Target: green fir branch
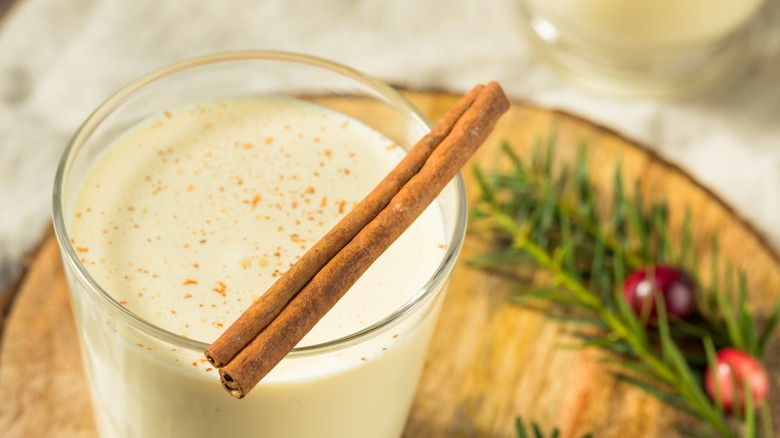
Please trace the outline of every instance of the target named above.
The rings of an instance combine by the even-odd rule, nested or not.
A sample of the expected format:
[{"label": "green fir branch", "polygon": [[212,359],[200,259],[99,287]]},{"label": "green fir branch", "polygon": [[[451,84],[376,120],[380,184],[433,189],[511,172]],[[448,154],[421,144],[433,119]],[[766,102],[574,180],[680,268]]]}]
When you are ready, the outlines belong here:
[{"label": "green fir branch", "polygon": [[[780,302],[761,325],[748,305],[746,276],[720,260],[717,236],[712,236],[711,255],[711,278],[705,284],[694,269],[701,257],[693,248],[692,212],[686,208],[681,229],[674,232],[669,224],[670,208],[665,200],[645,199],[638,180],[628,185],[619,165],[614,171],[612,196],[606,198],[589,177],[586,146],[581,144],[575,163],[555,166],[555,135],[545,141],[538,141],[527,162],[505,142],[501,148],[509,165],[509,169],[487,172],[477,167],[473,170],[481,196],[471,212],[477,233],[488,234],[495,246],[486,253],[470,261],[473,267],[490,270],[528,264],[547,271],[551,284],[516,301],[526,303],[535,300],[553,303],[564,312],[552,311],[551,318],[579,325],[586,329],[573,334],[582,346],[595,347],[605,352],[609,361],[623,369],[615,374],[620,379],[701,420],[704,428],[725,437],[738,436],[740,430],[754,433],[762,423],[765,432],[771,429],[762,415],[751,412],[737,425],[724,412],[718,395],[714,402],[705,393],[701,384],[703,369],[714,361],[715,349],[731,345],[759,357],[780,319]],[[677,265],[691,274],[700,291],[698,313],[691,321],[670,320],[662,300],[656,304],[657,318],[649,322],[649,315],[637,316],[622,296],[622,282],[631,271],[661,263]],[[518,417],[518,435],[523,436],[520,431],[523,422]],[[607,206],[601,199],[610,199]]]},{"label": "green fir branch", "polygon": [[[558,438],[560,435],[560,430],[557,428],[553,428],[548,436],[544,433],[541,427],[538,423],[534,422],[530,423],[530,430],[522,418],[519,416],[515,418],[515,430],[518,438],[543,438],[547,437],[552,438]],[[582,438],[592,438],[592,433],[584,434]]]}]

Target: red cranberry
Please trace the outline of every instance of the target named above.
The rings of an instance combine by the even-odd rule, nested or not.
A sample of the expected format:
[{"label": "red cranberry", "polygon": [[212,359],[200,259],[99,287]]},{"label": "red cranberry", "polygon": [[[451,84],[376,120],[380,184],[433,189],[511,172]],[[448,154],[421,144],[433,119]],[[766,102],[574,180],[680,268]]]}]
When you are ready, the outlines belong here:
[{"label": "red cranberry", "polygon": [[744,392],[744,385],[748,384],[751,389],[754,407],[767,398],[769,390],[769,382],[766,370],[757,359],[745,352],[731,348],[724,348],[718,352],[714,366],[707,369],[705,376],[705,384],[707,392],[712,400],[716,400],[715,393],[715,385],[717,385],[725,413],[732,413],[735,407],[739,407],[740,411],[744,412],[745,401]]},{"label": "red cranberry", "polygon": [[684,319],[694,312],[696,303],[695,296],[695,284],[689,275],[677,267],[664,265],[658,265],[650,268],[636,271],[626,278],[623,291],[624,297],[637,315],[647,314],[651,318],[656,316],[655,302],[657,293],[662,293],[668,314]]}]

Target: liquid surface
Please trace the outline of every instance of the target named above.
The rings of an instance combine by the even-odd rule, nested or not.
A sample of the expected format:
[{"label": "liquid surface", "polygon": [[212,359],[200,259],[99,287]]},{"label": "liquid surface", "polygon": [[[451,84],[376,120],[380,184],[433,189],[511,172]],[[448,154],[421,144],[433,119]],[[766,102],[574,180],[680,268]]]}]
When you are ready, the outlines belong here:
[{"label": "liquid surface", "polygon": [[735,30],[754,15],[764,0],[687,0],[683,1],[669,0],[640,1],[620,0],[528,0],[529,4],[536,10],[563,28],[575,31],[577,35],[599,42],[608,47],[622,45],[636,49],[637,46],[674,48],[691,44],[702,44],[722,37]]},{"label": "liquid surface", "polygon": [[[265,98],[223,100],[176,108],[144,122],[124,135],[102,156],[86,177],[74,210],[71,240],[87,270],[110,296],[140,317],[181,336],[210,343],[311,246],[373,188],[402,157],[405,151],[381,134],[339,113],[298,100]],[[376,322],[404,304],[424,286],[446,253],[441,214],[435,205],[427,209],[405,234],[380,258],[301,343],[306,346],[347,335]]]}]

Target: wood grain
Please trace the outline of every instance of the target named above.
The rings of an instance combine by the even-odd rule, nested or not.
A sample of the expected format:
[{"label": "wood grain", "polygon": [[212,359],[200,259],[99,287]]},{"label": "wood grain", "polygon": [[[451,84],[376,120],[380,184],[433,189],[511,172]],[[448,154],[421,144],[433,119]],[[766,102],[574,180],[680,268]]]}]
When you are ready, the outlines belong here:
[{"label": "wood grain", "polygon": [[[480,252],[486,243],[471,235],[466,241],[460,264],[456,267],[406,431],[408,437],[451,436],[459,437],[512,436],[515,415],[538,422],[545,428],[561,427],[563,437],[577,437],[589,431],[600,437],[635,437],[674,436],[671,426],[677,415],[646,395],[612,379],[594,351],[562,349],[561,344],[570,338],[567,326],[547,321],[542,314],[512,305],[507,299],[515,286],[503,278],[467,267],[463,261]],[[78,346],[56,241],[49,235],[35,256],[17,292],[0,344],[0,430],[4,436],[95,436],[81,362],[76,353]],[[534,141],[556,131],[561,156],[572,160],[581,141],[589,145],[592,174],[603,191],[610,191],[614,164],[621,162],[628,180],[638,177],[645,191],[665,196],[673,207],[672,222],[680,224],[682,206],[690,205],[695,221],[695,246],[706,249],[711,231],[718,230],[724,255],[748,271],[752,302],[759,313],[764,312],[780,295],[780,258],[745,221],[679,169],[615,133],[570,115],[518,103],[514,105],[474,160],[488,167],[499,161],[498,144],[507,139],[520,154],[525,154]],[[444,93],[408,93],[408,97],[435,120],[458,98]],[[772,340],[767,359],[772,382],[777,388],[780,369],[780,350],[777,337]],[[475,185],[469,171],[464,172],[470,197],[474,196]],[[771,400],[776,424],[780,403],[776,394]],[[709,260],[701,259],[704,272]]]},{"label": "wood grain", "polygon": [[96,436],[86,382],[80,356],[76,330],[70,308],[67,286],[54,233],[49,233],[31,265],[17,294],[3,334],[0,356],[0,430],[4,436],[15,437],[77,436],[81,437]]}]

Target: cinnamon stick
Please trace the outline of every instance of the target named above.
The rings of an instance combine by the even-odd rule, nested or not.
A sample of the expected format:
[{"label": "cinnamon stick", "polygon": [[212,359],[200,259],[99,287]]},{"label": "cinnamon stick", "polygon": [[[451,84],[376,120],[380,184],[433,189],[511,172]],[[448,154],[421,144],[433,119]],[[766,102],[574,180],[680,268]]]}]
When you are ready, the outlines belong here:
[{"label": "cinnamon stick", "polygon": [[390,202],[404,184],[420,169],[431,153],[451,131],[456,122],[473,103],[483,86],[477,85],[451,108],[427,135],[419,141],[396,166],[370,193],[317,242],[234,322],[226,331],[205,350],[206,359],[217,368],[225,365],[271,322],[302,287]]},{"label": "cinnamon stick", "polygon": [[220,368],[221,383],[231,395],[241,399],[291,350],[336,303],[380,255],[386,250],[438,195],[447,183],[454,177],[491,131],[497,120],[510,106],[499,85],[491,83],[476,91],[473,103],[458,117],[451,128],[435,128],[436,133],[442,130],[447,132],[416,173],[403,184],[387,205],[363,226],[356,235],[329,259],[322,267],[278,313],[239,353]]}]

